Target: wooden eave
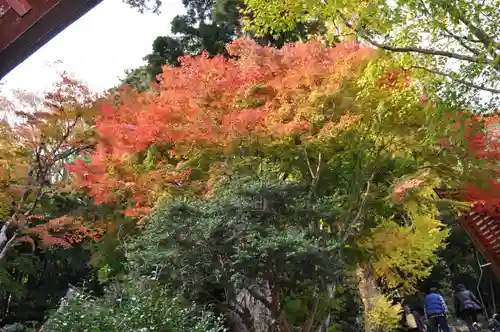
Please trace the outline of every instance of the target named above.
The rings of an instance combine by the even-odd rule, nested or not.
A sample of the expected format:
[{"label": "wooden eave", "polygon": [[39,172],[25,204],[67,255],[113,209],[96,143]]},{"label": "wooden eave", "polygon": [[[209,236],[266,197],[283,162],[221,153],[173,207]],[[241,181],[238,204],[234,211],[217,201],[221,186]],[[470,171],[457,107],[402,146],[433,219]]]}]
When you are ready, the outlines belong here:
[{"label": "wooden eave", "polygon": [[[51,39],[103,0],[0,0],[0,80],[2,78]],[[26,79],[35,79],[32,77]]]},{"label": "wooden eave", "polygon": [[[483,212],[477,212],[482,209],[473,209],[468,212],[460,215],[458,221],[461,228],[467,233],[475,248],[479,251],[499,279],[500,277],[500,218],[498,213],[493,215]],[[441,198],[462,201],[464,200],[463,190],[454,189],[435,189],[436,194]]]}]

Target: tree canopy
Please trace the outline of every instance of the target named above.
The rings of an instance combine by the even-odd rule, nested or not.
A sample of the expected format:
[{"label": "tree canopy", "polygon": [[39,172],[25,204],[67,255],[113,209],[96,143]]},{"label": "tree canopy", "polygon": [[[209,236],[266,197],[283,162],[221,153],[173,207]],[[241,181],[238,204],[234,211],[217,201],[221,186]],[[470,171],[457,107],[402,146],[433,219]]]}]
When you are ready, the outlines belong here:
[{"label": "tree canopy", "polygon": [[402,1],[381,1],[360,3],[352,0],[329,2],[321,2],[305,0],[291,2],[279,0],[268,1],[256,0],[246,0],[245,3],[252,14],[251,19],[247,21],[250,27],[261,33],[275,33],[292,29],[299,22],[306,22],[312,19],[329,21],[331,25],[331,34],[342,38],[352,33],[363,42],[378,48],[396,53],[403,67],[417,74],[421,72],[435,74],[439,90],[445,98],[477,107],[490,111],[498,109],[499,105],[498,99],[500,91],[498,86],[500,69],[498,64],[500,52],[498,39],[499,27],[495,19],[500,15],[498,1],[494,0],[481,2],[428,0]]},{"label": "tree canopy", "polygon": [[[378,1],[373,3],[260,0],[182,0],[187,13],[172,20],[172,36],[157,38],[143,66],[129,71],[120,85],[99,96],[66,74],[41,100],[18,94],[29,107],[18,111],[19,104],[0,99],[1,110],[13,115],[0,122],[0,314],[2,324],[42,320],[71,284],[65,300],[42,327],[43,331],[141,331],[320,332],[395,331],[400,325],[402,299],[417,309],[429,287],[439,285],[445,297],[457,283],[471,285],[480,274],[490,282],[491,294],[479,291],[494,309],[495,287],[490,271],[475,271],[472,263],[483,269],[480,258],[458,225],[459,216],[471,211],[497,219],[500,204],[498,111],[497,27],[493,20],[499,9],[494,1],[475,3],[432,0]],[[142,11],[159,12],[161,0],[124,1]]]},{"label": "tree canopy", "polygon": [[[140,222],[152,223],[143,248],[165,240],[151,238],[161,233],[172,240],[172,249],[164,249],[174,265],[192,266],[195,279],[204,280],[235,295],[246,289],[252,298],[263,305],[283,331],[292,331],[304,323],[311,329],[330,320],[328,312],[317,321],[316,311],[306,313],[304,320],[291,322],[286,313],[285,304],[295,290],[281,288],[280,299],[273,304],[261,296],[266,279],[258,269],[250,277],[249,262],[256,254],[277,258],[273,248],[281,252],[280,240],[293,254],[283,256],[284,268],[294,268],[293,255],[325,252],[338,263],[349,262],[345,268],[352,275],[357,271],[361,296],[367,311],[365,327],[384,326],[383,317],[397,313],[386,297],[364,291],[372,278],[390,296],[412,293],[418,283],[430,274],[438,249],[443,246],[448,233],[439,219],[432,188],[444,181],[449,185],[462,184],[473,177],[478,183],[492,175],[468,148],[467,139],[457,134],[456,120],[474,117],[437,99],[430,99],[414,81],[410,72],[399,67],[389,54],[378,54],[370,47],[347,41],[331,48],[318,41],[288,44],[279,49],[263,46],[249,39],[237,39],[227,46],[229,57],[207,55],[181,57],[179,66],[164,66],[162,78],[152,90],[141,92],[125,89],[117,102],[104,103],[95,127],[101,138],[88,163],[80,160],[68,169],[75,175],[75,184],[87,191],[96,203],[121,202],[128,216],[141,216]],[[283,283],[298,282],[316,289],[308,303],[329,303],[334,281],[280,270],[273,264]],[[258,212],[257,204],[262,204],[282,191],[291,198],[295,195],[289,184],[305,188],[294,203],[273,203],[293,210],[280,212],[266,222],[267,215],[251,215],[251,205]],[[226,202],[223,187],[250,188],[260,181],[280,188],[245,194],[231,193],[236,202]],[[252,252],[230,253],[230,248],[239,247],[241,241],[258,231],[259,237]],[[196,274],[221,268],[210,265],[214,255],[229,255],[223,265],[222,276]],[[169,284],[180,282],[174,289],[192,288],[194,283],[185,276],[171,276]],[[180,203],[164,211],[161,206],[182,197],[201,200],[197,203]],[[290,220],[300,223],[299,215],[309,220],[297,229]],[[235,297],[220,300],[225,305],[234,305]],[[153,260],[166,258],[159,251],[153,254]],[[267,223],[267,231],[251,218]],[[310,236],[332,242],[311,242]],[[228,234],[223,231],[240,233],[241,239]],[[171,227],[167,233],[156,227]],[[375,302],[379,309],[369,313]],[[192,251],[195,242],[201,251]],[[254,286],[260,287],[260,293],[254,293]],[[239,315],[243,323],[249,316]],[[256,230],[244,228],[255,224]],[[238,186],[239,181],[251,181]],[[265,243],[276,245],[268,248]]]}]

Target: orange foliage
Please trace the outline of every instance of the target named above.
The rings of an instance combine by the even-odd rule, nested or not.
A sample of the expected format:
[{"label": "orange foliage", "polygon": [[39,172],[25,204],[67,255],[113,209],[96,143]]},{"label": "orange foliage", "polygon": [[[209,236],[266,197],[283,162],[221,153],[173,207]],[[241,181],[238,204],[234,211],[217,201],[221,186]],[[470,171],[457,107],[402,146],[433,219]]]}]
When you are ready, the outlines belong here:
[{"label": "orange foliage", "polygon": [[[197,150],[226,152],[238,146],[240,142],[266,142],[311,130],[312,121],[306,109],[300,109],[315,90],[338,92],[345,81],[354,78],[359,69],[373,54],[373,50],[354,43],[343,43],[334,48],[327,48],[320,42],[288,44],[279,50],[269,47],[263,47],[248,39],[238,39],[227,46],[231,59],[218,56],[209,59],[206,55],[182,58],[180,67],[165,67],[160,82],[152,92],[140,93],[127,89],[123,91],[118,104],[109,102],[101,105],[101,116],[95,125],[102,139],[89,164],[79,161],[67,169],[75,174],[79,186],[87,189],[98,204],[124,199],[135,202],[125,211],[131,215],[146,213],[153,202],[155,193],[167,188],[176,188],[190,179],[190,170],[183,167],[183,163]],[[153,146],[169,150],[148,169],[134,169],[133,158]],[[350,126],[360,119],[345,114],[339,126]]]},{"label": "orange foliage", "polygon": [[403,181],[396,183],[392,194],[392,198],[395,203],[402,203],[407,192],[413,189],[415,189],[422,185],[426,180],[430,173],[428,170],[423,172],[419,175],[415,177],[403,180]]},{"label": "orange foliage", "polygon": [[85,85],[63,73],[51,92],[46,94],[41,98],[36,98],[24,92],[18,93],[19,102],[25,109],[13,112],[12,123],[6,121],[0,122],[0,190],[13,201],[10,214],[0,230],[0,248],[16,242],[6,240],[9,233],[20,234],[16,240],[16,235],[10,236],[13,241],[34,243],[32,236],[39,237],[45,245],[57,245],[69,247],[69,243],[61,237],[51,235],[51,231],[63,231],[73,226],[75,221],[73,217],[68,216],[47,220],[45,215],[38,213],[42,197],[49,196],[63,189],[66,183],[64,172],[64,164],[71,158],[92,148],[94,144],[92,122],[95,115],[93,107],[96,97]]},{"label": "orange foliage", "polygon": [[[404,70],[400,68],[393,68],[385,73],[379,80],[379,84],[384,88],[390,90],[398,90],[410,86],[412,82],[412,76],[410,71]],[[425,98],[422,98],[422,102],[425,103]]]}]

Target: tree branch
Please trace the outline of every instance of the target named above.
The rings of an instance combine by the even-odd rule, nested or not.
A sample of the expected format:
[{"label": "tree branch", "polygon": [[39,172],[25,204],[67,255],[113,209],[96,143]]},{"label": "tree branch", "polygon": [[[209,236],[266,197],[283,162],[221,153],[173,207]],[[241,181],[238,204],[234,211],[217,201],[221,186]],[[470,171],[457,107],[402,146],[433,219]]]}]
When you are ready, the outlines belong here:
[{"label": "tree branch", "polygon": [[54,163],[59,160],[65,159],[66,158],[74,154],[79,153],[86,150],[93,148],[96,144],[97,143],[91,143],[82,147],[78,147],[69,149],[65,151],[54,157],[55,158],[51,161]]},{"label": "tree branch", "polygon": [[263,303],[266,307],[268,309],[275,314],[277,314],[273,308],[272,304],[266,297],[253,287],[248,287],[247,289],[252,296],[256,299]]},{"label": "tree branch", "polygon": [[397,47],[377,42],[369,37],[365,34],[361,33],[360,37],[376,47],[386,50],[399,53],[418,53],[422,54],[442,56],[475,63],[482,63],[485,61],[491,64],[491,61],[487,60],[482,60],[477,57],[471,56],[466,55],[453,52],[429,49],[411,46],[401,47]]},{"label": "tree branch", "polygon": [[[459,15],[459,20],[465,25],[469,28],[473,35],[481,41],[485,48],[493,58],[494,61],[499,55],[495,50],[498,50],[498,43],[493,40],[485,31],[475,25],[465,17],[463,15]],[[493,66],[498,70],[500,70],[500,65]]]},{"label": "tree branch", "polygon": [[314,180],[315,175],[311,164],[310,162],[306,148],[304,148],[304,152],[306,159],[307,164],[309,172],[310,172],[311,178],[313,178]]},{"label": "tree branch", "polygon": [[310,332],[313,326],[313,325],[316,315],[318,309],[319,301],[319,296],[315,296],[312,301],[311,308],[309,315],[309,316],[303,326],[302,331],[303,332]]},{"label": "tree branch", "polygon": [[37,189],[37,195],[36,193],[35,199],[28,210],[26,212],[25,210],[24,216],[27,216],[32,213],[39,201],[42,195],[43,185],[40,185]]},{"label": "tree branch", "polygon": [[442,76],[444,76],[448,78],[457,83],[459,83],[474,89],[481,90],[493,93],[500,93],[499,89],[490,88],[483,85],[479,85],[454,77],[448,73],[443,72],[441,71],[420,66],[412,66],[411,68],[423,70]]},{"label": "tree branch", "polygon": [[10,221],[6,221],[2,226],[2,227],[0,231],[0,248],[3,248],[8,239],[7,237],[7,233],[10,223]]},{"label": "tree branch", "polygon": [[342,240],[344,242],[346,242],[350,234],[352,229],[354,229],[354,228],[361,218],[363,210],[364,207],[367,201],[369,193],[371,188],[371,184],[376,173],[374,171],[367,182],[367,184],[366,189],[363,195],[363,197],[357,213],[355,217],[351,223],[351,227],[348,228],[345,233]]},{"label": "tree branch", "polygon": [[[357,32],[360,37],[361,38],[376,47],[382,49],[398,53],[417,53],[431,55],[441,56],[465,61],[475,63],[482,63],[487,62],[488,64],[492,64],[492,61],[489,59],[482,59],[476,56],[471,56],[454,52],[431,49],[424,48],[413,46],[399,47],[388,45],[383,43],[379,43],[369,36],[369,33],[360,28],[355,28],[349,21],[345,16],[345,15],[338,10],[337,11],[343,20],[345,25],[351,29]],[[500,70],[500,64],[494,66],[495,69]]]},{"label": "tree branch", "polygon": [[12,245],[12,244],[17,237],[17,233],[14,233],[7,243],[4,245],[0,253],[0,261],[4,259],[8,251]]},{"label": "tree branch", "polygon": [[[443,25],[443,22],[437,22],[440,28],[447,33],[448,37],[450,37],[454,39],[458,42],[466,49],[472,53],[476,55],[480,55],[480,52],[466,44],[467,39],[457,35],[451,31],[446,27],[446,21]],[[424,2],[424,1],[421,0],[419,1],[422,6],[425,13],[429,18],[432,18],[433,16],[430,9],[428,8]]]}]

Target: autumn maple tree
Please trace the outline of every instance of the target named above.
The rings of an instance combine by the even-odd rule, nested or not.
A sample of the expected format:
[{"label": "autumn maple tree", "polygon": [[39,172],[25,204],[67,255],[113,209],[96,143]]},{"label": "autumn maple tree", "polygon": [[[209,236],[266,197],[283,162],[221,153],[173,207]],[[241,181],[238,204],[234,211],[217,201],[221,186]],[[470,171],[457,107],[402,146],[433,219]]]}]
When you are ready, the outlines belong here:
[{"label": "autumn maple tree", "polygon": [[473,203],[476,212],[486,212],[490,217],[500,216],[500,117],[498,113],[487,116],[475,116],[466,123],[465,129],[465,133],[469,148],[472,154],[478,159],[482,161],[480,172],[489,176],[482,185],[471,182],[466,185],[465,190],[466,200]]},{"label": "autumn maple tree", "polygon": [[[379,284],[389,295],[412,292],[417,282],[428,275],[437,251],[448,234],[438,220],[433,188],[442,181],[455,185],[464,179],[457,167],[463,160],[452,148],[443,154],[440,138],[454,128],[444,114],[448,112],[445,103],[424,94],[412,77],[412,72],[398,66],[390,54],[376,53],[372,48],[352,42],[346,42],[330,48],[318,41],[285,45],[281,50],[260,46],[249,39],[238,39],[226,47],[232,58],[201,56],[181,58],[181,67],[164,67],[161,81],[150,90],[141,93],[125,88],[120,96],[102,105],[95,127],[101,139],[88,160],[80,159],[67,168],[75,175],[75,184],[89,193],[96,203],[120,202],[129,216],[149,216],[152,208],[179,196],[212,200],[220,188],[240,178],[262,179],[269,177],[281,183],[298,183],[309,188],[305,204],[313,205],[326,199],[336,214],[327,220],[311,218],[310,230],[321,236],[327,234],[341,243],[340,257],[350,257],[350,269],[357,272],[362,298],[367,311],[375,303],[388,302],[377,290]],[[390,230],[395,242],[384,241]],[[313,303],[320,298],[312,296]]]},{"label": "autumn maple tree", "polygon": [[[26,107],[26,110],[10,112],[0,124],[1,135],[0,140],[0,195],[1,199],[0,203],[2,224],[0,231],[0,260],[6,256],[10,248],[19,243],[28,242],[34,245],[38,238],[44,245],[54,245],[71,246],[63,236],[53,236],[53,231],[60,231],[69,226],[77,226],[75,217],[67,215],[55,217],[39,208],[46,198],[65,190],[67,176],[64,165],[80,154],[94,147],[93,120],[93,107],[96,96],[84,85],[64,72],[52,91],[39,100],[34,99],[25,93],[21,93],[16,107]],[[29,98],[31,105],[26,105]]]},{"label": "autumn maple tree", "polygon": [[[318,113],[317,124],[311,121],[307,108],[297,112],[309,92],[324,85],[328,79],[333,78],[331,89],[339,89],[341,81],[354,75],[358,66],[365,62],[373,51],[355,44],[345,44],[327,51],[320,43],[290,45],[279,51],[271,48],[259,47],[252,41],[241,39],[227,46],[231,55],[240,59],[227,59],[221,56],[210,58],[206,55],[198,57],[184,57],[180,68],[166,67],[162,80],[155,91],[142,93],[124,89],[118,108],[114,104],[103,105],[101,117],[96,123],[97,130],[102,138],[94,153],[90,165],[81,160],[70,169],[77,174],[80,185],[88,189],[97,202],[102,203],[122,197],[130,198],[133,203],[128,211],[151,207],[157,198],[157,193],[184,186],[187,180],[194,184],[204,176],[191,167],[192,163],[200,161],[207,166],[216,167],[217,153],[228,153],[240,149],[239,142],[255,143],[261,140],[270,141],[320,129],[311,127],[321,125]],[[352,126],[359,117],[344,114],[340,123],[334,128],[325,127],[322,131],[324,135],[339,128]],[[322,115],[323,121],[327,119],[329,115]],[[300,91],[302,85],[305,91]]]}]

